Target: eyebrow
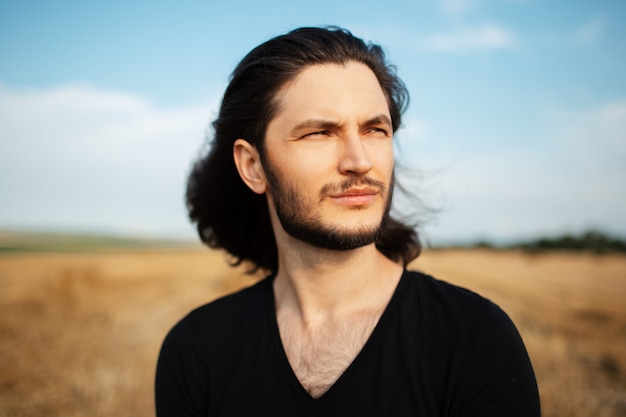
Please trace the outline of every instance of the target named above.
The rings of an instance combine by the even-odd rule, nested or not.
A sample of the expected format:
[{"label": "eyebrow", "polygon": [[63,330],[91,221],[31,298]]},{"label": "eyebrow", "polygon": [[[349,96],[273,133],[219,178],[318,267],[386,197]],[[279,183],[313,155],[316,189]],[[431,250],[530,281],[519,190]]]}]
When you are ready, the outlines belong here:
[{"label": "eyebrow", "polygon": [[[298,124],[291,130],[291,134],[296,137],[299,132],[304,130],[313,129],[331,129],[339,127],[339,123],[335,121],[323,119],[308,119]],[[380,114],[369,119],[361,124],[364,126],[369,126],[382,124],[387,125],[391,130],[392,126],[392,123],[389,117],[384,114]]]},{"label": "eyebrow", "polygon": [[383,124],[386,125],[391,129],[392,128],[392,124],[391,120],[388,116],[384,114],[380,114],[368,120],[363,124],[366,126]]},{"label": "eyebrow", "polygon": [[291,130],[291,134],[296,137],[298,133],[304,130],[315,129],[330,129],[335,128],[340,124],[331,120],[317,119],[308,119],[298,124]]}]

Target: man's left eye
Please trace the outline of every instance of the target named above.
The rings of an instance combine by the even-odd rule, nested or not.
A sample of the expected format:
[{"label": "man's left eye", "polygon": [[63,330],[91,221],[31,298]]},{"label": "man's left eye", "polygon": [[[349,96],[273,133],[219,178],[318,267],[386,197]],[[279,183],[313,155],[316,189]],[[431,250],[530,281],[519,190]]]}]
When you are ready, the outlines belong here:
[{"label": "man's left eye", "polygon": [[373,133],[381,133],[385,135],[389,134],[388,133],[387,130],[386,130],[382,128],[370,128],[368,131],[368,132]]}]

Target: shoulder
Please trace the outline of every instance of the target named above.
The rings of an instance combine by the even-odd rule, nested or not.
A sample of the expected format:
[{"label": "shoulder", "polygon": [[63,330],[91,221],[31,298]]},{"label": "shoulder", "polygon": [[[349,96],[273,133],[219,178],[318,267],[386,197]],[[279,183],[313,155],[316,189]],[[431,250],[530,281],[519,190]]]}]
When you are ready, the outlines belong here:
[{"label": "shoulder", "polygon": [[449,283],[417,271],[405,271],[406,290],[412,304],[424,310],[423,314],[430,312],[434,314],[460,319],[464,321],[471,319],[481,321],[493,315],[499,316],[505,313],[490,300],[469,289]]},{"label": "shoulder", "polygon": [[415,271],[408,271],[404,277],[403,302],[401,303],[402,315],[413,318],[409,321],[414,323],[434,340],[438,340],[443,344],[448,344],[452,346],[457,344],[472,345],[479,347],[500,340],[500,336],[508,335],[509,340],[519,340],[517,328],[506,312],[493,302],[473,291],[435,278],[431,276]]},{"label": "shoulder", "polygon": [[188,346],[196,344],[215,344],[216,334],[222,340],[230,334],[233,334],[233,329],[240,329],[244,326],[246,321],[257,319],[263,315],[268,290],[271,289],[271,281],[268,277],[260,282],[231,294],[226,295],[206,304],[196,308],[190,312],[172,327],[165,340],[165,344],[183,344]]},{"label": "shoulder", "polygon": [[248,345],[249,329],[264,319],[265,303],[267,291],[271,288],[271,282],[267,279],[252,286],[221,298],[193,310],[181,320],[170,330],[162,344],[157,365],[155,383],[157,415],[190,415],[189,410],[193,409],[197,415],[204,415],[208,406],[208,393],[220,388],[211,385],[213,380],[222,380],[238,357],[238,350]]},{"label": "shoulder", "polygon": [[419,332],[421,342],[419,349],[421,357],[425,358],[423,370],[434,380],[440,380],[443,387],[446,381],[456,381],[461,390],[457,393],[452,408],[458,408],[458,415],[480,415],[492,413],[509,416],[538,415],[539,404],[536,381],[529,357],[516,326],[506,313],[493,302],[470,290],[437,279],[419,272],[406,272],[406,298],[403,306],[404,314],[413,314],[411,322]]}]

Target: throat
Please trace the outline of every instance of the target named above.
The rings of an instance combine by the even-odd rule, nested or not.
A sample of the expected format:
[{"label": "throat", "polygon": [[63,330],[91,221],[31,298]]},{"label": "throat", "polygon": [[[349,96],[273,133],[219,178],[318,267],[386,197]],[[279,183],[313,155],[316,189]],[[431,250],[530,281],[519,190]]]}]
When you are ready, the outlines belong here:
[{"label": "throat", "polygon": [[313,326],[306,326],[295,316],[285,314],[278,316],[278,324],[283,347],[290,365],[302,387],[314,398],[319,398],[328,391],[355,360],[369,339],[382,314],[383,308],[360,313],[340,320],[325,321]]},{"label": "throat", "polygon": [[355,360],[366,345],[390,302],[401,279],[403,268],[376,251],[367,259],[360,263],[350,262],[350,269],[343,268],[328,268],[315,274],[301,268],[286,269],[289,273],[280,274],[280,268],[274,282],[276,320],[284,352],[293,372],[304,389],[314,398],[319,398],[331,389]]}]

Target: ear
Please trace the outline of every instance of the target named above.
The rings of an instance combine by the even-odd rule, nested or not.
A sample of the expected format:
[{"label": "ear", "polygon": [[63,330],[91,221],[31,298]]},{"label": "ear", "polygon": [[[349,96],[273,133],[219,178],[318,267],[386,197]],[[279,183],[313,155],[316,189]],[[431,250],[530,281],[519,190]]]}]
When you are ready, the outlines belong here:
[{"label": "ear", "polygon": [[258,194],[263,194],[267,189],[267,185],[259,153],[256,148],[244,139],[238,139],[234,142],[233,153],[234,161],[241,178],[252,191]]}]

